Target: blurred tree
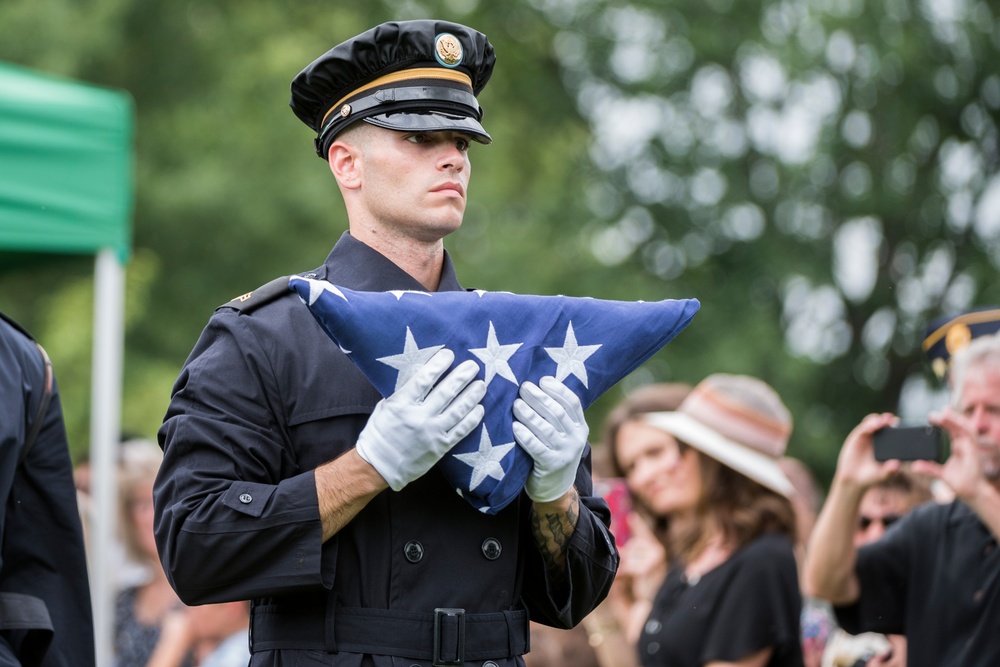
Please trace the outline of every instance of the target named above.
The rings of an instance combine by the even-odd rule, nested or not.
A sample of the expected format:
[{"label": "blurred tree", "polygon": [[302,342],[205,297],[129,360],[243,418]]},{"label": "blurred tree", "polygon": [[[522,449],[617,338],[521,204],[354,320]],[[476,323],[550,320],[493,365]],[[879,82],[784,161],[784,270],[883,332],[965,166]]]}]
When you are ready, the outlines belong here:
[{"label": "blurred tree", "polygon": [[682,348],[697,364],[677,367],[686,380],[714,371],[747,372],[767,379],[786,398],[799,423],[790,450],[828,477],[844,434],[868,411],[909,409],[911,419],[921,419],[927,365],[919,348],[927,322],[938,315],[1000,302],[995,272],[1000,259],[1000,180],[996,122],[1000,101],[1000,31],[989,2],[912,0],[824,0],[665,2],[661,0],[531,0],[560,30],[552,45],[592,132],[592,169],[585,179],[591,214],[587,230],[596,256],[607,265],[643,269],[681,293],[700,297],[704,306]]}]

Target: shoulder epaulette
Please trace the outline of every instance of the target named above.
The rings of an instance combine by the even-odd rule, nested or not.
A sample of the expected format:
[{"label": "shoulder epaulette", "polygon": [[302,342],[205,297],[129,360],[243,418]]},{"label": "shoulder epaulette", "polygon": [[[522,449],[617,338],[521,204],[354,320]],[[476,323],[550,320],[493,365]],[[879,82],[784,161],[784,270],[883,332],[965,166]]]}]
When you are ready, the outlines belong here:
[{"label": "shoulder epaulette", "polygon": [[218,308],[229,307],[244,313],[252,311],[261,306],[271,302],[291,291],[288,286],[289,276],[281,276],[251,291],[239,296],[220,306]]}]

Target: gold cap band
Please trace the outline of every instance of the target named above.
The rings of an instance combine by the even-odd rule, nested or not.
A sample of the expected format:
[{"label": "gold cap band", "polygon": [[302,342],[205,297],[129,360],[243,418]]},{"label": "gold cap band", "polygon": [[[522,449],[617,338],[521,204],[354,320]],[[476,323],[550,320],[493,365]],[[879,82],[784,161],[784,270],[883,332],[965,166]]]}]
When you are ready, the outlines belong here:
[{"label": "gold cap band", "polygon": [[961,315],[950,320],[946,323],[927,336],[922,343],[922,347],[925,352],[927,351],[943,338],[949,329],[957,324],[973,325],[997,320],[1000,316],[1000,309],[990,309],[992,310],[975,311]]},{"label": "gold cap band", "polygon": [[332,105],[324,115],[320,125],[322,127],[332,112],[339,110],[344,102],[368,90],[379,87],[404,81],[422,79],[436,79],[445,80],[462,84],[472,89],[471,78],[463,72],[431,67],[400,70],[383,76],[370,82],[346,95]]}]

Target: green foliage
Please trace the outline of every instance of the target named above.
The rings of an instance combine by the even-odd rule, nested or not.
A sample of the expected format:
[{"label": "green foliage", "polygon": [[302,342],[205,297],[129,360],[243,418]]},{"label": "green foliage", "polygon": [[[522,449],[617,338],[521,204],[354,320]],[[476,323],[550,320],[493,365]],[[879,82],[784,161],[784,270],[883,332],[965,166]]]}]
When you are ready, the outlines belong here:
[{"label": "green foliage", "polygon": [[704,305],[689,332],[664,353],[678,377],[694,382],[712,371],[753,373],[775,385],[799,420],[790,450],[828,477],[844,434],[868,411],[910,410],[909,419],[923,419],[920,402],[901,400],[904,390],[921,386],[927,368],[919,346],[928,320],[937,316],[997,302],[996,267],[1000,213],[996,116],[1000,105],[1000,79],[996,67],[1000,37],[990,4],[844,0],[768,2],[534,1],[562,30],[554,44],[592,132],[592,168],[584,188],[602,196],[590,201],[596,255],[623,272],[646,271],[682,293],[699,297]]}]

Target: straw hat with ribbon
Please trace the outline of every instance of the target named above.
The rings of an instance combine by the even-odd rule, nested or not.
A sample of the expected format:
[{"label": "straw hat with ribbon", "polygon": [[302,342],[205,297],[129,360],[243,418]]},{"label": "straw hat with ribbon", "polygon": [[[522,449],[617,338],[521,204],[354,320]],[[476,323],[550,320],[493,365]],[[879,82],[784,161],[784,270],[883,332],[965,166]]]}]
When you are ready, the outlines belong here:
[{"label": "straw hat with ribbon", "polygon": [[738,375],[714,374],[699,383],[676,411],[649,413],[643,417],[646,422],[672,435],[679,440],[787,498],[793,494],[793,486],[777,464],[784,454],[792,428],[792,416],[774,390],[764,382],[753,377]]}]

